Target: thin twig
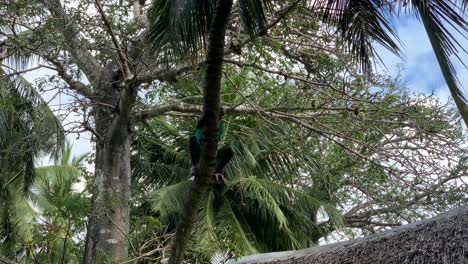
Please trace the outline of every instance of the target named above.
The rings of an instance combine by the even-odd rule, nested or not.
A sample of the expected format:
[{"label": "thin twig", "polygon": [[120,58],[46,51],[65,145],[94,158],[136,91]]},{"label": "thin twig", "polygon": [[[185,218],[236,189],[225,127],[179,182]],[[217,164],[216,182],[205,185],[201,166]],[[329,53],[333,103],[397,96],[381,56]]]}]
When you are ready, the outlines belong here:
[{"label": "thin twig", "polygon": [[105,15],[103,8],[99,0],[95,0],[96,5],[98,9],[109,34],[116,49],[124,75],[125,76],[124,80],[129,80],[133,79],[133,75],[130,71],[125,54],[124,54],[122,49],[115,34],[112,29],[112,27],[109,21]]}]

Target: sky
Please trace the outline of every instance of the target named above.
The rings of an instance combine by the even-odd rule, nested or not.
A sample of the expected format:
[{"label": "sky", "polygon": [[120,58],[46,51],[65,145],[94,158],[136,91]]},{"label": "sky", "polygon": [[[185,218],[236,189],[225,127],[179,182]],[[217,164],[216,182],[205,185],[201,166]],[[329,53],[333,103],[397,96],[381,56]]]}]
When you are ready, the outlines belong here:
[{"label": "sky", "polygon": [[[388,71],[395,76],[397,72],[395,65],[402,64],[405,69],[402,78],[407,87],[414,92],[421,92],[429,94],[432,92],[442,100],[445,101],[451,98],[449,92],[434,53],[424,29],[422,23],[412,16],[406,16],[400,18],[396,26],[396,31],[403,45],[402,50],[403,56],[403,60],[394,55],[381,47],[378,51],[382,58]],[[464,68],[461,62],[453,59],[457,74],[464,92],[468,95],[468,70]],[[458,38],[464,47],[468,47],[468,39]],[[468,64],[468,54],[461,54],[461,59]],[[378,67],[382,70],[384,67]]]},{"label": "sky", "polygon": [[[386,66],[379,65],[377,69],[381,72],[389,73],[394,76],[398,73],[396,65],[401,64],[405,69],[402,73],[402,82],[413,92],[421,92],[429,94],[433,92],[437,96],[443,101],[449,100],[450,94],[446,85],[435,56],[433,52],[429,41],[422,25],[416,18],[409,16],[404,16],[399,19],[395,26],[397,33],[403,44],[402,48],[403,60],[383,48],[378,47],[378,52]],[[68,135],[68,140],[73,143],[73,147],[72,151],[74,155],[79,155],[92,151],[92,145],[88,139],[90,135],[82,134],[78,140],[76,134]],[[460,82],[468,96],[468,70],[464,68],[460,62],[454,61]],[[26,78],[31,81],[48,72],[40,70],[26,74]],[[462,54],[461,58],[468,64],[468,54]],[[468,48],[468,40],[464,39],[463,44]],[[53,104],[58,104],[58,98],[53,100]],[[50,99],[51,95],[45,95],[46,100]],[[62,96],[61,100],[68,100]]]},{"label": "sky", "polygon": [[[77,134],[68,134],[67,139],[72,145],[72,156],[77,156],[92,152],[92,147],[91,143],[89,139],[91,135],[88,133],[81,133],[79,138]],[[53,91],[46,92],[42,94],[45,101],[49,103],[49,105],[56,114],[60,112],[59,104],[66,104],[74,99],[68,95],[60,94],[57,95],[55,90]],[[38,70],[29,72],[24,75],[25,79],[32,83],[44,77],[55,74],[55,72],[51,70],[45,69]],[[79,121],[83,117],[76,115],[69,115],[66,120],[62,124],[64,125],[70,122],[75,121]],[[42,157],[37,160],[38,165],[46,165],[52,162],[48,157]],[[89,169],[92,169],[92,166],[88,166]]]}]

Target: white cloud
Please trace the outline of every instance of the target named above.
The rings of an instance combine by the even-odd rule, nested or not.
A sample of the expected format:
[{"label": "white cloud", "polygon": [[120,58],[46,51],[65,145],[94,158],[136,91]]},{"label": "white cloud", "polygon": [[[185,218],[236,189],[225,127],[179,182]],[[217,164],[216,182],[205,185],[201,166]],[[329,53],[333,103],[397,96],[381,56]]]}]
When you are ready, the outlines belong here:
[{"label": "white cloud", "polygon": [[[417,92],[429,93],[434,92],[441,100],[446,101],[450,94],[443,78],[437,61],[423,26],[416,18],[407,16],[402,18],[397,25],[397,33],[403,44],[402,51],[404,55],[404,61],[380,47],[378,50],[385,64],[388,68],[390,73],[394,75],[396,72],[394,65],[402,62],[406,69],[403,74],[404,81],[412,91]],[[468,72],[460,62],[454,56],[452,60],[457,71],[461,85],[468,96]],[[468,40],[459,37],[462,45],[468,47]],[[462,61],[468,61],[468,54],[461,54]]]}]

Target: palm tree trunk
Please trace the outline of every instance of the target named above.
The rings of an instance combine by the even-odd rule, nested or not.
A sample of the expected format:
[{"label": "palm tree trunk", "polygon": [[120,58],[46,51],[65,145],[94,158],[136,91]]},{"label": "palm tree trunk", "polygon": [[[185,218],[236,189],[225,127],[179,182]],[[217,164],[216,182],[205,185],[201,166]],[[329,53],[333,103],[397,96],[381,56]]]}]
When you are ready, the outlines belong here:
[{"label": "palm tree trunk", "polygon": [[232,0],[218,0],[215,7],[213,20],[210,29],[206,59],[206,70],[204,88],[204,113],[210,113],[203,135],[203,141],[201,149],[202,154],[199,165],[199,169],[192,186],[188,202],[185,206],[178,224],[174,241],[172,247],[169,264],[177,264],[182,262],[190,234],[192,230],[196,213],[199,209],[201,199],[205,195],[212,180],[216,162],[216,158],[218,143],[218,135],[221,84],[223,59],[226,30],[233,2]]},{"label": "palm tree trunk", "polygon": [[68,220],[68,224],[64,240],[63,244],[62,255],[60,263],[63,264],[65,263],[65,259],[67,247],[67,244],[68,236],[70,232],[71,226],[72,228],[71,221],[71,217],[69,217]]}]

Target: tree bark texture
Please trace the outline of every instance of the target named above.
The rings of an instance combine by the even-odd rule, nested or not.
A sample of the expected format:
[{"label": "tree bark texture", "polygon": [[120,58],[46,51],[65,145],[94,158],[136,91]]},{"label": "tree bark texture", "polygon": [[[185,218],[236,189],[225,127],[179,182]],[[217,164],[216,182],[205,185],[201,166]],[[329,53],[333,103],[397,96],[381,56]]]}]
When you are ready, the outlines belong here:
[{"label": "tree bark texture", "polygon": [[95,100],[101,103],[95,106],[95,112],[96,132],[99,136],[96,146],[95,173],[93,188],[93,202],[91,214],[89,218],[85,250],[83,262],[87,264],[96,263],[118,263],[125,260],[128,249],[127,235],[129,231],[129,210],[131,175],[130,166],[130,147],[131,139],[129,118],[125,117],[117,123],[116,119],[121,115],[120,110],[109,106],[119,105],[120,97],[119,91],[116,86],[119,82],[117,72],[109,67],[103,71],[100,83],[96,90],[96,96]]},{"label": "tree bark texture", "polygon": [[208,115],[206,127],[204,129],[201,150],[201,158],[198,167],[198,175],[195,175],[195,179],[191,189],[188,203],[185,205],[178,224],[174,241],[171,249],[170,264],[177,264],[182,262],[184,257],[189,237],[192,230],[196,214],[199,209],[201,200],[206,193],[212,180],[216,164],[216,158],[218,143],[219,109],[220,111],[220,96],[225,39],[226,30],[233,2],[232,0],[218,0],[215,7],[213,20],[211,23],[208,39],[208,46],[206,58],[206,68],[204,88],[204,113]]},{"label": "tree bark texture", "polygon": [[261,254],[244,257],[236,261],[231,259],[227,264],[306,264],[373,264],[377,263],[386,264],[428,264],[433,263],[464,264],[468,263],[468,204],[433,218],[417,222],[365,237],[348,241],[302,250]]}]

